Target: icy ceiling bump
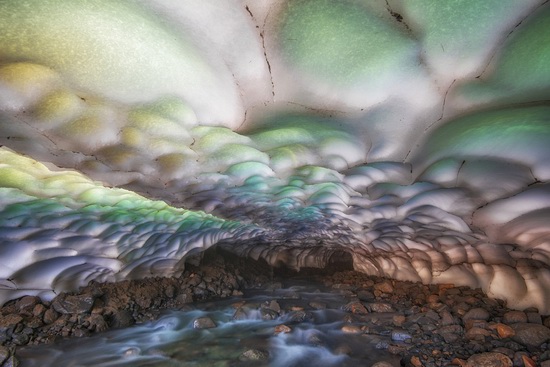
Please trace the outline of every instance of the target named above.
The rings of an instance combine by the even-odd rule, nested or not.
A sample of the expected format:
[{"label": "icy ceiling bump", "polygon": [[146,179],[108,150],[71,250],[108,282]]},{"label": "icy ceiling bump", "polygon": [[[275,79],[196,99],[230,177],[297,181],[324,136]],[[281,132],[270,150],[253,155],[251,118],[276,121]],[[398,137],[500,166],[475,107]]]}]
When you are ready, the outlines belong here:
[{"label": "icy ceiling bump", "polygon": [[493,297],[506,299],[513,308],[535,307],[550,313],[550,37],[550,5],[544,0],[381,1],[329,0],[248,1],[186,0],[113,1],[23,0],[0,3],[0,303],[31,293],[49,299],[57,292],[75,289],[92,281],[111,281],[181,273],[187,256],[217,244],[236,253],[295,269],[325,266],[347,252],[358,271],[405,280],[481,287]]}]

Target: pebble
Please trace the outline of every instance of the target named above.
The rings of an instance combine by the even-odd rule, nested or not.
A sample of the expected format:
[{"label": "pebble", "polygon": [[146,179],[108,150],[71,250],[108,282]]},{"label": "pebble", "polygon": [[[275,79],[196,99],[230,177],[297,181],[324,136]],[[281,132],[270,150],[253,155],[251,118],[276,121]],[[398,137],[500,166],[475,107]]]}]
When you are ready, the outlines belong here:
[{"label": "pebble", "polygon": [[468,358],[465,365],[467,367],[513,367],[513,363],[511,359],[502,353],[486,352],[487,353],[476,354]]},{"label": "pebble", "polygon": [[513,328],[507,325],[501,323],[497,323],[495,326],[498,335],[501,339],[513,337],[515,334],[515,332]]},{"label": "pebble", "polygon": [[473,308],[466,312],[462,318],[465,323],[469,320],[483,320],[485,321],[489,319],[490,315],[488,311],[482,308]]},{"label": "pebble", "polygon": [[358,314],[362,315],[367,314],[369,313],[366,307],[359,301],[353,301],[343,306],[342,309],[347,312],[350,312],[354,314]]}]

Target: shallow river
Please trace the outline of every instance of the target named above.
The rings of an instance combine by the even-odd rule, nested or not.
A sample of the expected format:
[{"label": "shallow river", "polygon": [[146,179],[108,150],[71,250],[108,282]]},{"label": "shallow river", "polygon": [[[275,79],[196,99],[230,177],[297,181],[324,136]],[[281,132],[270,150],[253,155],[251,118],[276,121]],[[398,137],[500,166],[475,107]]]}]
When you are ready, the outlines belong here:
[{"label": "shallow river", "polygon": [[[341,306],[349,301],[337,291],[329,291],[317,285],[296,282],[282,289],[249,292],[241,297],[212,302],[194,304],[187,310],[164,312],[157,321],[97,334],[91,337],[65,340],[56,344],[22,348],[17,353],[23,367],[63,366],[67,367],[88,366],[212,366],[216,367],[259,366],[287,367],[298,366],[370,366],[378,361],[384,360],[399,366],[399,359],[383,349],[390,341],[390,336],[383,334],[354,334],[341,331],[349,314],[341,310]],[[207,316],[217,325],[213,328],[201,329],[195,327],[196,319]],[[291,332],[279,332],[278,325],[290,326]],[[279,306],[282,310],[279,315],[272,310]]]}]

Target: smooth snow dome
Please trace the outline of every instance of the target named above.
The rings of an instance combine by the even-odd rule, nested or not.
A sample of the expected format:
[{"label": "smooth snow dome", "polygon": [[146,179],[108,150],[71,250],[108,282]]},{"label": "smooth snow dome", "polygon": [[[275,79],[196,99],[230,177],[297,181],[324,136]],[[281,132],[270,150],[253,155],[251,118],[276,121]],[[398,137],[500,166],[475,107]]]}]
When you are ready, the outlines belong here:
[{"label": "smooth snow dome", "polygon": [[0,304],[27,294],[50,299],[59,291],[74,291],[93,280],[103,282],[181,274],[187,257],[217,244],[234,253],[288,268],[325,267],[334,254],[351,253],[355,270],[396,279],[477,287],[519,309],[531,307],[550,313],[550,122],[547,31],[550,23],[550,5],[542,0],[516,1],[324,1],[301,0],[239,1],[196,0],[88,1],[0,1]]}]

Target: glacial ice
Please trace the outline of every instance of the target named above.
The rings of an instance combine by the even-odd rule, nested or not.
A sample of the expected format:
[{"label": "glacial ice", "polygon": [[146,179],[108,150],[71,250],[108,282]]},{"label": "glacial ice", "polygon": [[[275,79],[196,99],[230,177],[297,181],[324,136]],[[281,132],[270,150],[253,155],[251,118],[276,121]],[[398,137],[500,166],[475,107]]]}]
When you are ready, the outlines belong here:
[{"label": "glacial ice", "polygon": [[449,283],[478,287],[518,308],[534,307],[550,313],[550,157],[548,39],[550,4],[542,0],[441,2],[436,0],[371,2],[308,0],[231,1],[91,0],[83,4],[65,0],[0,2],[0,304],[29,293],[49,299],[60,291],[74,290],[92,280],[104,282],[181,273],[187,257],[216,244],[240,255],[291,268],[322,267],[343,251],[352,255],[354,268],[366,273],[427,283]]}]

